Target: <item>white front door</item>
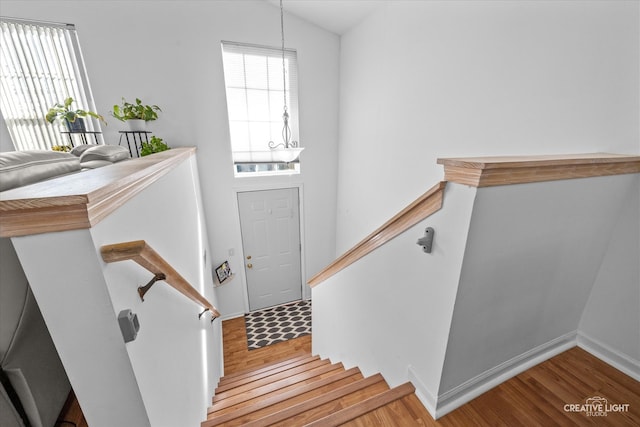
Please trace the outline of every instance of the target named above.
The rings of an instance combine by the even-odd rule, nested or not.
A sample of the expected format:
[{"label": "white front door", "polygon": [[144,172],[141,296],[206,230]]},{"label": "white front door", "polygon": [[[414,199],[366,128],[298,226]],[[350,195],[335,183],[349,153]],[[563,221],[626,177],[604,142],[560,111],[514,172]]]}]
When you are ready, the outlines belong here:
[{"label": "white front door", "polygon": [[301,277],[301,256],[298,193],[298,188],[243,192],[238,192],[238,199],[246,276],[250,310],[254,311],[263,308],[301,299],[302,286]]}]

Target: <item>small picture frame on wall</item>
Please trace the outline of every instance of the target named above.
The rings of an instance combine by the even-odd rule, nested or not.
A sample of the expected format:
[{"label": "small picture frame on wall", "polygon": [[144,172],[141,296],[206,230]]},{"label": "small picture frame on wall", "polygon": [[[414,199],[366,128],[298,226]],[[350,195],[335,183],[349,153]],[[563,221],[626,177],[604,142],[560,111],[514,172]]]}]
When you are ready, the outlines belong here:
[{"label": "small picture frame on wall", "polygon": [[215,270],[217,281],[221,284],[226,280],[232,276],[232,272],[229,265],[228,261],[225,261],[218,267]]}]

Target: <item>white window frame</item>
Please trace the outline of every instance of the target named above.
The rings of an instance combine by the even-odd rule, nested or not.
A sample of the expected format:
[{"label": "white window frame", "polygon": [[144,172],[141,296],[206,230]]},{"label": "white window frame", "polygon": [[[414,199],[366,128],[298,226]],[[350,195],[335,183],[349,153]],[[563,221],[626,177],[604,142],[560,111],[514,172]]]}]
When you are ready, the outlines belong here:
[{"label": "white window frame", "polygon": [[[279,48],[250,44],[221,41],[222,48],[230,139],[235,176],[275,175],[300,173],[300,164],[299,159],[289,163],[274,161],[268,144],[271,140],[276,144],[282,143],[283,113],[284,102],[283,95],[283,49]],[[287,104],[292,140],[299,141],[298,105],[297,51],[293,49],[285,49],[286,84]],[[265,64],[263,69],[258,71],[260,75],[260,83],[257,87],[250,83],[252,70],[247,69],[247,62],[264,56]],[[252,95],[259,92],[266,95],[266,104],[256,108],[256,103],[251,104]],[[229,59],[229,55],[243,55],[240,62],[236,56],[235,61]],[[259,133],[251,130],[261,128],[265,132]],[[242,113],[240,106],[242,102],[246,111]]]},{"label": "white window frame", "polygon": [[[73,109],[96,110],[76,30],[73,24],[56,23],[0,17],[0,82],[2,95],[0,99],[0,109],[16,150],[48,150],[57,145],[69,145],[69,135],[61,134],[62,129],[57,123],[51,124],[45,120],[45,116],[50,107],[57,103],[63,103],[66,98],[70,97],[74,99]],[[85,123],[88,131],[102,132],[98,120],[86,118]],[[102,135],[96,135],[96,141],[103,144]]]}]

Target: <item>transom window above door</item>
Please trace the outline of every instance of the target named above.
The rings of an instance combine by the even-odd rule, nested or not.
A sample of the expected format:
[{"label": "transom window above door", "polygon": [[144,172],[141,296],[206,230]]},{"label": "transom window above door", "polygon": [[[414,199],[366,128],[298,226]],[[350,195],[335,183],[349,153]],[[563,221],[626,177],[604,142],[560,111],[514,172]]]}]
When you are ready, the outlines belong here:
[{"label": "transom window above door", "polygon": [[277,145],[283,138],[283,105],[287,106],[292,140],[298,140],[298,110],[297,55],[295,50],[274,48],[229,42],[222,42],[223,61],[231,145],[235,176],[242,176],[260,174],[283,174],[300,173],[300,163],[298,159],[290,161],[275,155],[277,150],[270,149],[269,142],[274,141]]}]

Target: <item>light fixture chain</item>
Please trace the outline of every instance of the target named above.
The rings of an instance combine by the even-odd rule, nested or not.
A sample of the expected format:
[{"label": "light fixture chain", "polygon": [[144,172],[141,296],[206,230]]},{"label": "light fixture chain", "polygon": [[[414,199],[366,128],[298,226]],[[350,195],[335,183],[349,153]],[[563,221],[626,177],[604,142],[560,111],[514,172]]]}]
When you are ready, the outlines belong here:
[{"label": "light fixture chain", "polygon": [[287,83],[286,72],[285,47],[284,28],[284,17],[283,0],[280,0],[281,35],[282,62],[283,78],[283,95],[284,99],[283,126],[282,134],[283,142],[278,144],[273,141],[269,141],[268,145],[270,149],[274,149],[280,146],[284,146],[284,149],[297,148],[299,144],[297,141],[291,141],[292,133],[289,124],[289,116],[287,104],[287,92],[286,87]]},{"label": "light fixture chain", "polygon": [[284,104],[284,108],[285,114],[287,111],[287,98],[286,85],[286,81],[285,50],[284,27],[283,0],[280,0],[281,27],[281,36],[282,58],[283,80],[283,90]]}]

